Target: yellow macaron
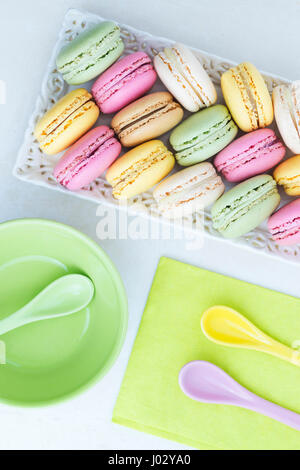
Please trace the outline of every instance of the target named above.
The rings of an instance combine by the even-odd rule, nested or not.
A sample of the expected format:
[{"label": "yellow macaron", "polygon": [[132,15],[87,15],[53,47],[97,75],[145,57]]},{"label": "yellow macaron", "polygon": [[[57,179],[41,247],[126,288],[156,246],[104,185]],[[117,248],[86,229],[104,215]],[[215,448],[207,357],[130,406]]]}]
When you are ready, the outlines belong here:
[{"label": "yellow macaron", "polygon": [[59,100],[40,120],[35,127],[34,135],[40,144],[41,150],[48,155],[52,155],[60,152],[65,149],[82,136],[85,132],[91,128],[96,121],[99,115],[99,109],[92,99],[92,95],[86,90],[82,88],[72,91]]},{"label": "yellow macaron", "polygon": [[286,160],[279,165],[278,165],[274,171],[273,175],[278,185],[282,185],[286,193],[291,196],[300,196],[300,155],[296,155]]},{"label": "yellow macaron", "polygon": [[224,98],[233,118],[240,129],[247,132],[268,126],[273,120],[273,107],[271,98],[265,82],[262,76],[253,64],[248,62],[244,62],[230,69],[224,73],[221,78],[221,86]]},{"label": "yellow macaron", "polygon": [[125,154],[114,163],[109,169],[106,174],[106,178],[108,182],[113,188],[113,194],[116,199],[127,199],[148,190],[165,177],[172,169],[175,163],[175,159],[173,155],[160,140],[152,140],[136,147]]}]

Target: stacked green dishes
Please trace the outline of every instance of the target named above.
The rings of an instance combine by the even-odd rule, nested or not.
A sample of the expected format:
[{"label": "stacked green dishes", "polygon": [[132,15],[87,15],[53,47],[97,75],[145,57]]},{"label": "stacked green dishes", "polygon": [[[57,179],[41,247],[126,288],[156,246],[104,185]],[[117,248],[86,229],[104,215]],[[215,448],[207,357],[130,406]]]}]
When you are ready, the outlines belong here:
[{"label": "stacked green dishes", "polygon": [[45,404],[63,399],[78,392],[104,375],[109,369],[119,354],[125,335],[127,324],[127,304],[125,291],[119,275],[109,258],[97,244],[73,228],[51,221],[35,219],[24,219],[0,224],[0,295],[1,301],[0,320],[17,310],[28,302],[52,281],[68,273],[78,273],[86,275],[93,281],[95,288],[95,295],[90,305],[85,309],[70,316],[45,320],[30,324],[14,330],[0,337],[6,348],[6,364],[0,364],[0,400],[9,403],[31,406]]}]

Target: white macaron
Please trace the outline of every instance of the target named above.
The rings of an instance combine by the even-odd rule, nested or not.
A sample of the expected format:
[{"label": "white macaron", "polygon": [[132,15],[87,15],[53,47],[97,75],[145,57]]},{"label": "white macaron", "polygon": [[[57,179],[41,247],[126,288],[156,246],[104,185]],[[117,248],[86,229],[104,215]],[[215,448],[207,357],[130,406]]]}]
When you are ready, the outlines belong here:
[{"label": "white macaron", "polygon": [[166,218],[181,218],[195,212],[199,212],[217,200],[223,194],[225,187],[220,176],[218,176],[212,164],[208,162],[203,162],[190,167],[168,177],[155,188],[153,195],[158,205],[159,212]]},{"label": "white macaron", "polygon": [[183,107],[192,112],[198,111],[202,108],[210,106],[216,102],[217,98],[217,93],[212,81],[193,52],[186,47],[180,44],[175,44],[171,47],[168,47],[154,57],[154,66],[161,80],[168,89],[181,104]]},{"label": "white macaron", "polygon": [[300,80],[299,80],[286,85],[280,85],[274,88],[273,93],[273,100],[275,119],[281,135],[286,145],[293,153],[298,154],[300,153]]}]

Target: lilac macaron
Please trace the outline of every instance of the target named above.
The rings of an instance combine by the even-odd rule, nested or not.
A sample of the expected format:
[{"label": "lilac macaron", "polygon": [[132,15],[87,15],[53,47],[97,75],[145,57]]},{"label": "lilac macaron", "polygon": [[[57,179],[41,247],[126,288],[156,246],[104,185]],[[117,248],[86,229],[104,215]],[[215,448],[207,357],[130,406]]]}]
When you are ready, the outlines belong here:
[{"label": "lilac macaron", "polygon": [[59,183],[68,189],[74,191],[79,190],[83,187],[89,184],[102,174],[115,160],[121,152],[121,145],[118,140],[114,137],[114,131],[106,126],[102,125],[93,129],[86,134],[67,150],[55,167],[54,172],[54,176]]},{"label": "lilac macaron", "polygon": [[277,243],[281,245],[291,245],[295,244],[300,243],[300,198],[299,198],[286,205],[281,208],[270,217],[268,221],[268,228],[272,236],[273,240]]},{"label": "lilac macaron", "polygon": [[136,52],[124,57],[113,65],[107,70],[97,79],[92,88],[92,94],[99,107],[103,113],[112,113],[117,111],[146,93],[152,87],[156,80],[157,76],[149,56],[143,52]]},{"label": "lilac macaron", "polygon": [[239,182],[267,171],[279,163],[285,157],[286,148],[272,129],[265,128],[251,132],[237,139],[230,144],[215,157],[214,162],[216,167],[228,181],[235,182]]}]

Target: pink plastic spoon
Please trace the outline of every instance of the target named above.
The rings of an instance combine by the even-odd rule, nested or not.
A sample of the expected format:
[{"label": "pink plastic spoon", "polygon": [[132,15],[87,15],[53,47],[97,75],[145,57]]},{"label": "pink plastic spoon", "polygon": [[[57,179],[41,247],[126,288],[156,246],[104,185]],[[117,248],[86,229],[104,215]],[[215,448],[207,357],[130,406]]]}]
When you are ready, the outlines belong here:
[{"label": "pink plastic spoon", "polygon": [[285,424],[290,427],[300,431],[300,415],[261,398],[248,390],[242,386],[220,368],[213,364],[205,361],[193,361],[184,365],[179,374],[179,384],[183,392],[189,397],[200,402],[219,404],[232,405],[248,409],[262,414]]}]

